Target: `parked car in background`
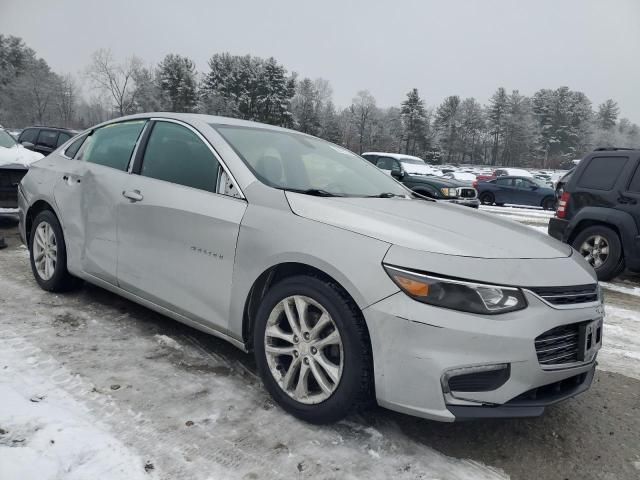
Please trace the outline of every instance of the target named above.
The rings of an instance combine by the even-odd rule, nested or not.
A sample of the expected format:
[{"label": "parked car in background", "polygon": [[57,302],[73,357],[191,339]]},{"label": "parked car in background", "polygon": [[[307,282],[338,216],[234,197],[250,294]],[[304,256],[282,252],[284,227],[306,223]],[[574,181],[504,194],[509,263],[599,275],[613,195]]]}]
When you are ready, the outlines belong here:
[{"label": "parked car in background", "polygon": [[44,157],[43,155],[30,151],[15,142],[17,141],[6,131],[0,128],[0,208],[18,208],[18,203],[17,190],[19,183],[27,172],[30,164]]},{"label": "parked car in background", "polygon": [[640,272],[640,150],[614,149],[602,149],[587,155],[567,177],[558,204],[556,216],[550,220],[548,230],[550,235],[573,246],[593,267],[600,280],[611,280],[626,268],[635,272]]},{"label": "parked car in background", "polygon": [[452,172],[446,173],[442,177],[450,179],[468,183],[470,185],[476,181],[477,177],[473,173],[465,172],[456,171]]},{"label": "parked car in background", "polygon": [[442,175],[441,171],[429,165],[421,158],[409,155],[401,154],[377,152],[364,152],[361,156],[388,173],[397,169],[408,174],[417,175]]},{"label": "parked car in background", "polygon": [[70,129],[54,127],[35,126],[24,129],[20,134],[18,138],[18,143],[28,149],[42,154],[46,156],[79,132]]},{"label": "parked car in background", "polygon": [[554,210],[556,206],[556,198],[555,191],[542,182],[531,177],[509,176],[498,176],[496,179],[484,182],[478,182],[476,186],[480,202],[485,205],[490,205],[495,204],[499,206],[506,204],[522,205],[542,207],[546,210]]},{"label": "parked car in background", "polygon": [[8,133],[16,140],[18,139],[20,134],[22,131],[22,129],[6,129],[7,133]]},{"label": "parked car in background", "polygon": [[494,170],[493,174],[495,177],[506,176],[511,176],[524,177],[533,178],[532,173],[526,170],[517,168],[501,168]]},{"label": "parked car in background", "polygon": [[[276,403],[293,415],[313,423],[333,422],[374,402],[404,413],[446,422],[471,418],[539,416],[547,406],[586,391],[592,382],[601,341],[603,308],[594,271],[569,247],[523,225],[440,202],[417,198],[405,187],[348,150],[305,134],[269,125],[206,115],[159,113],[128,116],[92,128],[32,167],[20,184],[20,235],[28,245],[34,280],[45,290],[59,292],[77,285],[80,278],[223,339],[254,355],[258,373]],[[573,295],[578,284],[583,295]]]},{"label": "parked car in background", "polygon": [[477,209],[480,203],[478,199],[476,190],[472,187],[471,182],[464,182],[445,178],[434,174],[435,170],[431,166],[419,163],[420,159],[416,157],[409,157],[405,155],[386,153],[364,153],[362,156],[384,171],[398,180],[415,192],[433,199],[469,206]]}]

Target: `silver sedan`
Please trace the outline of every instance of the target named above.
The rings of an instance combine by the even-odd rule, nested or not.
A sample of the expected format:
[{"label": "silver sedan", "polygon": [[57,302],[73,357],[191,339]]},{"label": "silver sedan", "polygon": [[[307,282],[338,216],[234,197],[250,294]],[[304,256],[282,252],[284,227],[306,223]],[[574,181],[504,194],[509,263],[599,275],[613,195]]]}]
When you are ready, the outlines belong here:
[{"label": "silver sedan", "polygon": [[538,416],[546,406],[588,389],[601,343],[602,303],[593,269],[570,247],[523,226],[462,207],[414,197],[409,190],[354,153],[314,137],[276,127],[225,118],[191,114],[140,114],[107,122],[83,132],[31,167],[19,188],[20,232],[30,251],[34,279],[46,290],[63,291],[88,281],[180,321],[220,337],[253,354],[266,388],[285,410],[315,424],[334,421],[373,402],[398,411],[443,421],[472,417]]}]

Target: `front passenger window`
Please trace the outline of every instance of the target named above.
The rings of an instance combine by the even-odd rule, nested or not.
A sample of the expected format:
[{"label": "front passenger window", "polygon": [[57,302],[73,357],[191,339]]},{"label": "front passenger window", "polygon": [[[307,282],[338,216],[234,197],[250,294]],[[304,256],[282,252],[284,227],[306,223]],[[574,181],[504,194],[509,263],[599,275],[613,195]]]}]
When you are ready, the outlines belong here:
[{"label": "front passenger window", "polygon": [[140,175],[189,187],[216,193],[219,164],[212,152],[194,132],[178,124],[159,121],[154,126],[148,141],[142,163]]}]

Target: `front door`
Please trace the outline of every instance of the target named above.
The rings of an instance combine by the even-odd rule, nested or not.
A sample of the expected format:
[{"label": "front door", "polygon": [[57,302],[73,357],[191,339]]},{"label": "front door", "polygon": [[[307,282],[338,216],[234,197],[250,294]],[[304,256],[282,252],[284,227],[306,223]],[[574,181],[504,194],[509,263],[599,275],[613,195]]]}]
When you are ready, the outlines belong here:
[{"label": "front door", "polygon": [[228,328],[228,317],[235,252],[240,224],[246,208],[245,200],[216,193],[221,167],[210,147],[197,133],[186,126],[170,121],[155,121],[140,163],[129,179],[123,193],[124,198],[118,212],[119,247],[118,252],[118,281],[121,288],[199,322],[224,331]]}]

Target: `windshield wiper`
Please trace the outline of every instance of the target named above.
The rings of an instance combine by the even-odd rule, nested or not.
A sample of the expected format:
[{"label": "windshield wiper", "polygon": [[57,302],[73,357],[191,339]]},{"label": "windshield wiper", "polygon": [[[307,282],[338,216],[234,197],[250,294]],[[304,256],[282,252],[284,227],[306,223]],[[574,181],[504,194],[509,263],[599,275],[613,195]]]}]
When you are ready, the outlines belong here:
[{"label": "windshield wiper", "polygon": [[336,194],[332,193],[325,190],[312,188],[310,189],[296,189],[288,188],[283,190],[309,195],[323,197],[339,197],[343,195]]},{"label": "windshield wiper", "polygon": [[400,197],[404,198],[405,196],[406,195],[397,194],[390,192],[385,192],[375,195],[367,196],[370,198],[387,198]]}]

